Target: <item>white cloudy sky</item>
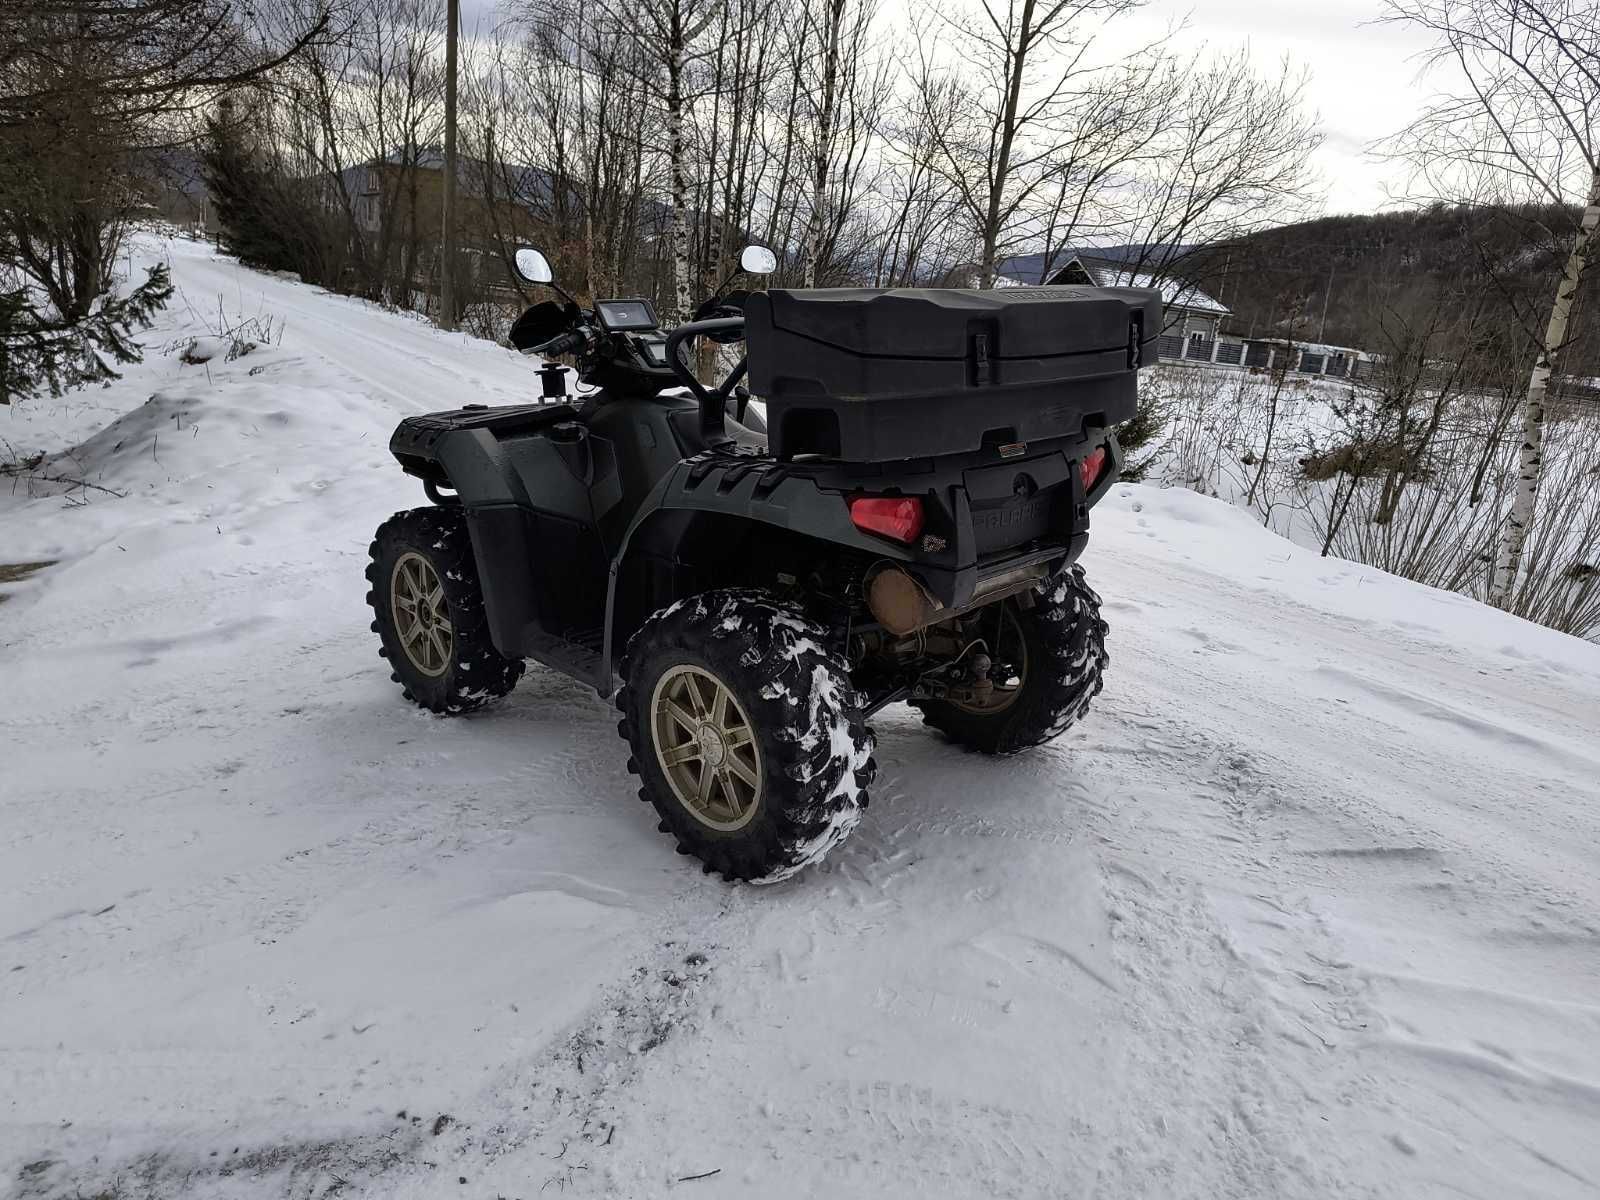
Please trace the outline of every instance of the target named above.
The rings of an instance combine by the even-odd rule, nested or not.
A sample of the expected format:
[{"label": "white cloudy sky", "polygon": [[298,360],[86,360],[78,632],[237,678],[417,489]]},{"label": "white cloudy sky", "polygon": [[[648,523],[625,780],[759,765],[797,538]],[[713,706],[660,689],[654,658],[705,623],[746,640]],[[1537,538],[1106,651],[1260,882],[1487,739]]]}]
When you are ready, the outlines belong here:
[{"label": "white cloudy sky", "polygon": [[1185,38],[1221,49],[1248,44],[1252,57],[1268,68],[1286,54],[1311,71],[1309,103],[1319,113],[1326,140],[1317,161],[1328,188],[1327,211],[1371,211],[1386,206],[1385,185],[1398,189],[1405,182],[1395,165],[1374,161],[1363,152],[1370,143],[1402,128],[1430,89],[1415,79],[1420,65],[1415,56],[1427,48],[1427,41],[1403,26],[1373,24],[1384,8],[1382,0],[1155,0],[1128,21],[1158,29],[1162,23],[1187,17]]},{"label": "white cloudy sky", "polygon": [[[1285,54],[1311,71],[1309,102],[1319,115],[1326,139],[1316,162],[1325,184],[1327,212],[1372,211],[1387,206],[1386,187],[1398,189],[1405,181],[1396,166],[1375,161],[1364,152],[1368,144],[1403,127],[1427,91],[1415,78],[1420,64],[1414,58],[1428,43],[1403,27],[1373,24],[1384,8],[1382,0],[1148,0],[1144,8],[1122,19],[1114,37],[1135,45],[1177,21],[1186,21],[1182,41],[1223,50],[1245,44],[1264,70],[1271,71]],[[479,21],[484,28],[493,21],[496,0],[461,0],[464,26],[470,32]],[[892,21],[908,7],[907,0],[879,0],[885,20]]]}]

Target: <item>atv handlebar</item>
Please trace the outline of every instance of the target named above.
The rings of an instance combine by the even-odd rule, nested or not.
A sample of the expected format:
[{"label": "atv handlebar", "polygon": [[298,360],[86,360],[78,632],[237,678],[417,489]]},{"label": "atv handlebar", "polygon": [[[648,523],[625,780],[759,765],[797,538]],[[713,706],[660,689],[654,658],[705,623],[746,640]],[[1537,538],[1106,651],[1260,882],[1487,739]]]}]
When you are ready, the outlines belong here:
[{"label": "atv handlebar", "polygon": [[742,356],[736,366],[715,390],[708,390],[680,358],[679,351],[685,339],[702,334],[730,333],[743,330],[745,323],[743,315],[695,321],[680,325],[666,334],[665,347],[668,365],[700,403],[700,432],[708,443],[726,440],[725,407],[727,399],[744,376],[747,368],[747,358]]},{"label": "atv handlebar", "polygon": [[521,352],[526,355],[537,355],[555,357],[582,348],[588,338],[587,330],[580,328],[559,335],[543,343],[525,348]]}]

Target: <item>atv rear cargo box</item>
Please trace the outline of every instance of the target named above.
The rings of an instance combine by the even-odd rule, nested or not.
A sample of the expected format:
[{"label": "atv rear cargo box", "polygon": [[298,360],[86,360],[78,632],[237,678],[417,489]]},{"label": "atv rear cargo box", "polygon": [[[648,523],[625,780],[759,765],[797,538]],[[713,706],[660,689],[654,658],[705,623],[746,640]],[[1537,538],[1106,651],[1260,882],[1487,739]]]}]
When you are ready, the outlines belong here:
[{"label": "atv rear cargo box", "polygon": [[772,451],[781,459],[812,452],[850,462],[880,462],[976,450],[988,442],[1021,442],[1080,435],[1087,429],[1111,427],[1135,415],[1137,369],[1149,356],[1161,327],[1160,293],[1149,290],[1060,285],[990,290],[845,288],[772,291],[752,294],[744,304],[751,390],[767,401]]}]

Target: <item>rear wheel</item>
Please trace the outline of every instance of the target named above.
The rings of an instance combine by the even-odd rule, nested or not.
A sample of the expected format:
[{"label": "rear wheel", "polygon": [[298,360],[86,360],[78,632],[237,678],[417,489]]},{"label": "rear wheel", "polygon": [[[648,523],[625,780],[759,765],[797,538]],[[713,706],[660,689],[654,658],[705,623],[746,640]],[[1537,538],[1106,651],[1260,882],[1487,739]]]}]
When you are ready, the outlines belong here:
[{"label": "rear wheel", "polygon": [[524,669],[524,662],[501,655],[490,640],[482,595],[464,516],[459,509],[433,507],[396,513],[378,529],[370,549],[368,602],[375,614],[371,627],[383,640],[379,653],[392,664],[391,678],[402,685],[406,698],[438,714],[455,715],[475,710],[511,691]]},{"label": "rear wheel", "polygon": [[867,789],[875,771],[873,737],[841,656],[829,649],[827,632],[759,590],[725,590],[706,593],[656,613],[633,636],[621,666],[619,731],[630,743],[629,769],[641,777],[640,798],[652,804],[680,850],[732,881],[777,882],[821,858],[853,829],[867,803]]},{"label": "rear wheel", "polygon": [[1018,752],[1053,739],[1079,720],[1103,685],[1102,674],[1110,659],[1104,643],[1109,628],[1100,615],[1100,598],[1086,583],[1082,567],[1075,565],[1036,585],[1027,608],[1011,597],[980,612],[978,630],[995,665],[992,694],[984,701],[920,700],[911,702],[923,712],[925,722],[958,742],[985,753],[1000,755]]}]

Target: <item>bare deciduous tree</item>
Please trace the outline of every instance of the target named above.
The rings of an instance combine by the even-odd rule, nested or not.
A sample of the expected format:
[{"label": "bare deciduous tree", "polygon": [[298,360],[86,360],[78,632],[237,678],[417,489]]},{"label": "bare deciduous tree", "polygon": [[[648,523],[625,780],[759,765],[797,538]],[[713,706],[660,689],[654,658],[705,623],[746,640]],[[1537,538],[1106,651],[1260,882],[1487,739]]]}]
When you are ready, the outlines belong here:
[{"label": "bare deciduous tree", "polygon": [[855,53],[859,53],[871,9],[857,2],[852,28],[845,27],[851,0],[810,0],[805,7],[808,22],[819,30],[822,47],[821,86],[815,89],[815,122],[809,218],[807,228],[804,259],[803,282],[806,287],[816,287],[818,263],[826,230],[828,189],[840,79],[841,42],[848,40]]},{"label": "bare deciduous tree", "polygon": [[[1038,232],[1029,216],[1071,164],[1102,157],[1074,151],[1073,142],[1087,134],[1098,137],[1110,126],[1105,102],[1119,91],[1108,84],[1114,66],[1094,57],[1103,23],[1137,7],[1138,0],[975,0],[966,8],[929,7],[920,18],[912,82],[913,93],[926,107],[941,103],[946,124],[927,123],[938,152],[936,163],[962,204],[977,244],[980,285],[992,287],[1002,251]],[[958,102],[942,104],[954,90]]]},{"label": "bare deciduous tree", "polygon": [[1196,247],[1213,244],[1294,218],[1316,192],[1310,159],[1323,140],[1314,115],[1305,106],[1308,77],[1285,60],[1271,73],[1258,73],[1243,50],[1208,58],[1203,53],[1170,61],[1140,88],[1151,100],[1142,117],[1147,131],[1142,151],[1132,165],[1132,178],[1118,196],[1119,236],[1137,250],[1128,261],[1129,270],[1160,279],[1170,277]]},{"label": "bare deciduous tree", "polygon": [[721,11],[725,0],[663,0],[659,4],[647,2],[631,6],[638,36],[661,69],[659,98],[664,106],[671,205],[674,284],[673,317],[685,321],[693,312],[692,275],[689,226],[690,163],[687,124],[694,99],[689,78],[691,69],[715,50],[703,38]]},{"label": "bare deciduous tree", "polygon": [[1429,106],[1407,129],[1400,142],[1432,189],[1449,195],[1489,176],[1500,197],[1513,200],[1535,198],[1582,209],[1526,388],[1517,483],[1498,544],[1490,590],[1491,602],[1508,607],[1517,589],[1524,548],[1536,513],[1544,456],[1544,425],[1551,378],[1559,369],[1567,344],[1574,295],[1600,244],[1600,135],[1594,120],[1600,108],[1600,8],[1588,0],[1389,0],[1388,19],[1413,24],[1434,35],[1433,67],[1449,74],[1460,90]]}]

